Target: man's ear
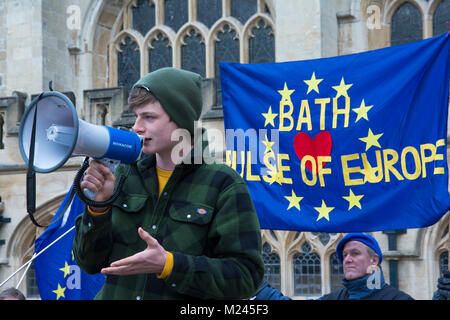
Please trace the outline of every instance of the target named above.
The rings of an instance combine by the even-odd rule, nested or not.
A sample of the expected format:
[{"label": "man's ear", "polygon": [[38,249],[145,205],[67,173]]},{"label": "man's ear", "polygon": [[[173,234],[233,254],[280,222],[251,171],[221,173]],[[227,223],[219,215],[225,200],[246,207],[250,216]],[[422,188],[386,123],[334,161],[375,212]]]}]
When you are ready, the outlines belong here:
[{"label": "man's ear", "polygon": [[377,254],[374,254],[374,255],[370,257],[370,261],[372,265],[376,265],[376,267],[379,263],[379,258]]}]

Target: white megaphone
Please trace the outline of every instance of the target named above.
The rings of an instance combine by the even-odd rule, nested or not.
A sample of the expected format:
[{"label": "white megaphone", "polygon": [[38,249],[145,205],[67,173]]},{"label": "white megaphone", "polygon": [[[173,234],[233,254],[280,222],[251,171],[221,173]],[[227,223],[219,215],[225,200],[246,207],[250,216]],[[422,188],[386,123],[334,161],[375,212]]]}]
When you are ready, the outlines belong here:
[{"label": "white megaphone", "polygon": [[36,172],[45,173],[54,171],[61,167],[70,157],[81,156],[88,156],[97,160],[109,159],[128,164],[134,163],[140,156],[142,146],[141,139],[136,133],[104,126],[94,125],[79,119],[73,103],[62,93],[53,91],[43,93],[32,101],[25,111],[20,124],[19,133],[19,147],[23,159],[28,165],[33,123],[35,124],[35,143],[33,167]]}]

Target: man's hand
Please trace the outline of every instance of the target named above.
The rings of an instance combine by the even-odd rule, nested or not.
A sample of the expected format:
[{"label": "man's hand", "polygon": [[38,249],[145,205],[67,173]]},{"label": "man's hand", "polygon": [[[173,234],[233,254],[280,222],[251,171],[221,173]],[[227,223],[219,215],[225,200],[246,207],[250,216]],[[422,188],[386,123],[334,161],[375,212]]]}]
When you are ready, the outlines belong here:
[{"label": "man's hand", "polygon": [[104,268],[100,271],[104,274],[119,275],[127,275],[151,273],[161,273],[164,267],[167,255],[167,251],[159,244],[157,240],[150,236],[151,235],[141,228],[138,229],[139,236],[147,243],[147,247],[145,250],[123,259],[111,263],[110,267]]},{"label": "man's hand", "polygon": [[98,202],[105,201],[111,198],[114,192],[115,177],[109,168],[103,165],[99,162],[95,160],[92,160],[89,166],[84,175],[83,179],[80,184],[81,188],[86,188],[93,192],[98,192],[94,200]]}]

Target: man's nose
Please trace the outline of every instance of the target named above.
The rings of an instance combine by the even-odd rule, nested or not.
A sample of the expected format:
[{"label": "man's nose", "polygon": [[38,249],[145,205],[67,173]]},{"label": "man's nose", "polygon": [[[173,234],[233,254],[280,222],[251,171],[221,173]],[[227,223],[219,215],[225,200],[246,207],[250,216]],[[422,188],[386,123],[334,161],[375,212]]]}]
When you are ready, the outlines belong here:
[{"label": "man's nose", "polygon": [[343,264],[345,264],[351,262],[352,262],[352,260],[351,255],[346,255],[348,256],[345,256],[343,260]]},{"label": "man's nose", "polygon": [[132,128],[133,132],[137,133],[138,134],[142,134],[144,130],[142,126],[138,120],[138,118],[135,122],[135,123]]}]

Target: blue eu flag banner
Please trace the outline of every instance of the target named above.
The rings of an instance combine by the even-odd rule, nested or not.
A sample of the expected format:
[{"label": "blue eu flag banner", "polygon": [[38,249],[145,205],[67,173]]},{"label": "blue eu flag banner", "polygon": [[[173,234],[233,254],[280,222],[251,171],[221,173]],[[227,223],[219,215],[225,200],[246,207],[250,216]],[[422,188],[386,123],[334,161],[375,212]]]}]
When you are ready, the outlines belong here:
[{"label": "blue eu flag banner", "polygon": [[430,39],[363,53],[307,61],[261,64],[220,63],[220,68],[227,149],[226,162],[241,175],[247,184],[256,208],[261,228],[270,229],[327,232],[364,232],[397,229],[426,227],[438,221],[450,207],[446,152],[447,120],[449,97],[449,59],[450,37],[446,34]]},{"label": "blue eu flag banner", "polygon": [[[45,300],[91,300],[103,286],[104,282],[104,278],[103,274],[89,275],[82,271],[75,261],[72,252],[72,247],[74,236],[74,230],[72,230],[34,260],[34,264],[36,275],[36,279],[41,298]],[[35,241],[35,254],[37,254],[59,237],[75,225],[75,220],[78,215],[84,212],[84,204],[75,194],[71,204],[56,223],[50,225],[42,235]],[[69,199],[70,191],[66,196],[55,215],[54,220],[59,217],[66,204]]]}]

